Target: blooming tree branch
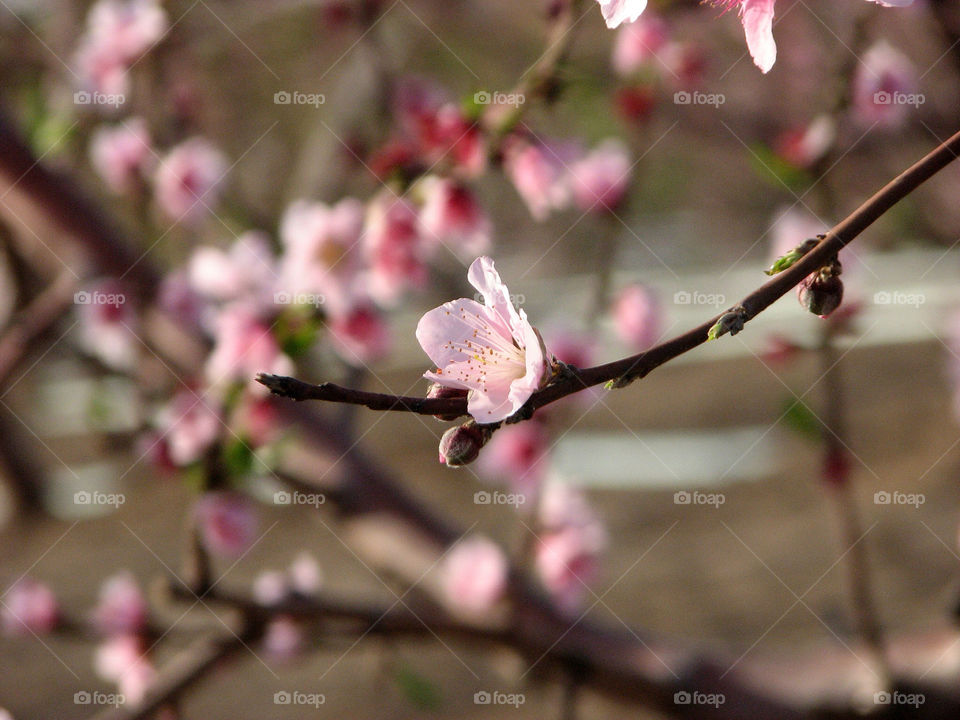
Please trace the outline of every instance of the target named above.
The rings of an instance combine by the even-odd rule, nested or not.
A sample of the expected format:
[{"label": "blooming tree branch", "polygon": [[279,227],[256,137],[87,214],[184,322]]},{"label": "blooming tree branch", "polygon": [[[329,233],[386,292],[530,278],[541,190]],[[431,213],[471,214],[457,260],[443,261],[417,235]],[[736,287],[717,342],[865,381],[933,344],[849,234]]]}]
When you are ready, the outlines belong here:
[{"label": "blooming tree branch", "polygon": [[[846,218],[825,234],[818,244],[790,267],[777,275],[732,307],[743,324],[751,320],[811,274],[828,263],[837,253],[891,208],[960,155],[960,131],[889,182]],[[547,386],[534,392],[514,418],[521,419],[540,408],[586,388],[608,382],[623,386],[646,375],[654,369],[708,341],[711,329],[730,312],[718,315],[681,335],[641,353],[601,365],[583,369],[567,367]],[[367,392],[327,383],[316,385],[283,376],[260,374],[256,379],[275,394],[296,400],[315,400],[362,405],[374,410],[412,412],[417,414],[456,417],[468,414],[467,398],[427,398]]]}]

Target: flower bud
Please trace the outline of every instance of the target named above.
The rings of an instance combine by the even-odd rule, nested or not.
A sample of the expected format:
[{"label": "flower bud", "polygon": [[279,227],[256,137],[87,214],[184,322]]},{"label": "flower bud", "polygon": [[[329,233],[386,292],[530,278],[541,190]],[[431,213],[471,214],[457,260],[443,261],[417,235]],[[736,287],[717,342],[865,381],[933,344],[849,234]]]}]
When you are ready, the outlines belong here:
[{"label": "flower bud", "polygon": [[810,275],[801,282],[798,289],[798,298],[801,305],[814,314],[824,318],[831,314],[841,304],[843,296],[843,284],[840,277],[826,272],[822,271]]},{"label": "flower bud", "polygon": [[[449,387],[436,383],[432,383],[425,398],[432,399],[466,398],[468,392],[466,389]],[[447,421],[456,420],[461,414],[456,414],[452,415],[434,415],[438,420]]]},{"label": "flower bud", "polygon": [[473,420],[461,425],[447,430],[441,438],[439,446],[439,463],[454,467],[465,465],[474,461],[479,455],[480,450],[489,438],[489,433],[480,428]]}]

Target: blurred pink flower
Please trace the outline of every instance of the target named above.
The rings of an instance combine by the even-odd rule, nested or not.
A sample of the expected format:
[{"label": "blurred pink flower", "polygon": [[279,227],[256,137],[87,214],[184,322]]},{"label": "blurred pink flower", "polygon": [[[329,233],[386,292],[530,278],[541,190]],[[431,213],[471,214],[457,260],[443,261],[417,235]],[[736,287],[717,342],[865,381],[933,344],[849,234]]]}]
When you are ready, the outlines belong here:
[{"label": "blurred pink flower", "polygon": [[119,194],[130,192],[143,184],[155,161],[151,143],[151,138],[145,120],[136,116],[116,126],[102,126],[96,129],[91,137],[90,148],[91,164],[112,191]]},{"label": "blurred pink flower", "polygon": [[129,92],[128,68],[126,62],[111,45],[86,39],[82,41],[75,54],[74,61],[79,82],[84,91],[101,93],[118,99]]},{"label": "blurred pink flower", "polygon": [[628,150],[621,140],[609,139],[601,143],[584,157],[571,165],[569,171],[569,180],[575,202],[581,211],[609,212],[614,210],[624,197],[630,178],[632,169]]},{"label": "blurred pink flower", "polygon": [[352,365],[357,366],[374,362],[384,357],[392,346],[392,339],[389,328],[381,312],[368,302],[362,302],[340,315],[334,315],[328,319],[328,327],[333,348],[343,360]]},{"label": "blurred pink flower", "polygon": [[218,410],[211,399],[199,395],[187,390],[182,390],[177,393],[159,415],[157,421],[158,426],[164,434],[162,442],[165,444],[170,461],[177,466],[184,466],[199,460],[221,433],[223,427]]},{"label": "blurred pink flower", "polygon": [[819,160],[830,150],[836,138],[836,123],[833,117],[827,114],[821,114],[815,118],[808,124],[788,131],[780,135],[775,145],[777,153],[792,164],[802,168],[809,168]]},{"label": "blurred pink flower", "polygon": [[231,491],[216,491],[204,494],[197,502],[194,509],[195,519],[205,546],[211,553],[228,557],[238,557],[248,550],[256,538],[258,522],[256,511],[251,501],[244,495]]},{"label": "blurred pink flower", "polygon": [[301,651],[304,645],[304,634],[300,625],[294,618],[287,616],[278,616],[267,623],[263,637],[263,647],[265,652],[273,661],[282,662],[291,660]]},{"label": "blurred pink flower", "polygon": [[650,348],[659,338],[662,331],[662,313],[659,301],[649,288],[635,284],[626,287],[620,292],[614,302],[612,310],[615,332],[622,342],[634,351],[644,351]]},{"label": "blurred pink flower", "polygon": [[613,68],[620,76],[627,77],[635,74],[651,65],[659,52],[669,40],[669,33],[666,23],[661,19],[648,14],[634,22],[623,25],[617,34],[613,50],[612,59]]},{"label": "blurred pink flower", "polygon": [[504,169],[535,220],[542,221],[553,211],[565,208],[570,202],[570,189],[567,182],[565,160],[574,160],[572,148],[533,142],[519,138],[512,138],[506,144],[504,152]]},{"label": "blurred pink flower", "polygon": [[87,30],[86,37],[89,42],[105,45],[125,63],[134,63],[145,52],[161,39],[168,26],[165,12],[156,0],[99,0],[90,9],[87,18]]},{"label": "blurred pink flower", "polygon": [[636,21],[643,12],[647,5],[647,0],[598,0],[604,18],[608,28],[615,28],[624,23],[628,23]]},{"label": "blurred pink flower", "polygon": [[111,635],[141,632],[146,625],[149,611],[147,603],[133,575],[127,571],[121,571],[107,579],[101,587],[98,604],[94,610],[94,621],[102,634]]},{"label": "blurred pink flower", "polygon": [[865,125],[877,123],[886,128],[895,128],[904,124],[911,110],[911,103],[914,108],[922,100],[917,93],[917,74],[913,63],[903,54],[882,39],[869,48],[858,64],[853,83],[853,108],[856,118]]},{"label": "blurred pink flower", "polygon": [[238,237],[226,251],[212,246],[199,246],[193,251],[188,264],[189,277],[192,287],[201,295],[211,300],[222,302],[238,300],[249,301],[250,305],[260,308],[269,307],[273,302],[273,293],[277,280],[277,267],[267,234],[257,231],[247,231]]},{"label": "blurred pink flower", "polygon": [[284,248],[281,264],[281,291],[294,295],[322,295],[324,303],[331,312],[343,312],[352,302],[362,262],[361,242],[364,220],[364,209],[361,202],[353,198],[345,198],[332,207],[318,202],[296,201],[287,208],[281,221],[280,235]]},{"label": "blurred pink flower", "polygon": [[452,179],[429,175],[418,184],[424,199],[419,218],[422,235],[429,246],[445,245],[460,257],[475,257],[489,250],[491,243],[492,224],[488,216],[471,191],[464,185]]},{"label": "blurred pink flower", "polygon": [[97,358],[112,369],[129,370],[134,367],[142,345],[137,335],[138,321],[132,306],[129,288],[117,279],[107,278],[92,283],[84,290],[75,294],[74,300],[78,307],[78,318],[79,342],[84,351]]},{"label": "blurred pink flower", "polygon": [[827,232],[829,228],[808,211],[791,206],[786,206],[777,211],[768,232],[770,237],[768,259],[769,264],[810,238],[816,238],[818,234]]},{"label": "blurred pink flower", "polygon": [[525,495],[526,501],[532,501],[548,468],[549,434],[539,422],[531,421],[501,427],[487,443],[479,458],[481,474],[497,481],[506,482],[512,490]]},{"label": "blurred pink flower", "polygon": [[440,568],[443,591],[447,600],[454,608],[471,613],[486,613],[502,598],[507,587],[509,565],[506,556],[498,545],[484,536],[472,536],[458,542],[445,556]]},{"label": "blurred pink flower", "polygon": [[289,567],[288,572],[292,589],[301,595],[308,596],[316,594],[321,588],[323,584],[323,573],[321,567],[313,556],[306,552],[300,552]]},{"label": "blurred pink flower", "polygon": [[17,581],[0,599],[0,622],[5,633],[11,635],[45,634],[51,632],[57,625],[59,618],[59,606],[55,596],[47,585],[28,577],[24,577]]},{"label": "blurred pink flower", "polygon": [[124,696],[127,703],[136,703],[142,700],[150,686],[156,679],[156,671],[146,654],[143,641],[139,636],[128,634],[113,635],[96,649],[94,664],[95,671],[101,678],[117,684],[119,692]]},{"label": "blurred pink flower", "polygon": [[213,388],[220,389],[237,382],[244,384],[253,392],[266,395],[265,389],[252,381],[259,372],[289,376],[293,372],[293,363],[282,351],[269,326],[247,304],[234,304],[225,308],[218,316],[214,347],[206,362],[205,371],[207,380]]},{"label": "blurred pink flower", "polygon": [[155,174],[155,192],[158,205],[169,218],[192,224],[209,212],[217,203],[223,179],[229,168],[227,158],[205,138],[193,137],[174,147],[163,160]]},{"label": "blurred pink flower", "polygon": [[279,436],[281,429],[279,412],[274,402],[267,396],[254,395],[247,393],[236,405],[231,416],[230,426],[254,448],[259,448],[273,442]]},{"label": "blurred pink flower", "polygon": [[369,264],[368,291],[372,298],[382,305],[389,306],[395,304],[407,289],[423,287],[427,279],[427,270],[423,257],[425,251],[416,210],[411,203],[388,192],[384,192],[373,199],[368,207],[364,238],[365,250]]},{"label": "blurred pink flower", "polygon": [[553,355],[562,362],[578,368],[585,368],[591,366],[597,350],[597,345],[595,340],[591,335],[563,327],[556,327],[547,332],[548,345]]},{"label": "blurred pink flower", "polygon": [[441,107],[434,114],[424,116],[421,121],[419,138],[424,162],[431,167],[443,163],[452,165],[453,169],[468,177],[476,177],[485,170],[487,159],[487,150],[483,135],[475,122],[466,118],[457,105],[449,104]]},{"label": "blurred pink flower", "polygon": [[157,302],[161,310],[172,319],[182,326],[186,325],[194,329],[199,329],[203,327],[204,317],[208,309],[207,301],[198,294],[190,281],[188,269],[180,268],[170,273],[163,278],[158,294]]},{"label": "blurred pink flower", "polygon": [[480,257],[472,263],[468,272],[468,280],[483,296],[485,305],[463,298],[449,302],[426,313],[419,322],[416,335],[423,349],[438,368],[435,372],[426,372],[424,377],[445,386],[469,390],[468,411],[479,423],[494,423],[505,419],[517,411],[548,378],[548,358],[539,334],[528,321],[525,312],[514,308],[507,288],[503,283],[490,258]]},{"label": "blurred pink flower", "polygon": [[252,595],[255,601],[263,605],[274,605],[280,603],[289,595],[290,589],[287,576],[282,571],[268,570],[258,574],[253,582]]}]

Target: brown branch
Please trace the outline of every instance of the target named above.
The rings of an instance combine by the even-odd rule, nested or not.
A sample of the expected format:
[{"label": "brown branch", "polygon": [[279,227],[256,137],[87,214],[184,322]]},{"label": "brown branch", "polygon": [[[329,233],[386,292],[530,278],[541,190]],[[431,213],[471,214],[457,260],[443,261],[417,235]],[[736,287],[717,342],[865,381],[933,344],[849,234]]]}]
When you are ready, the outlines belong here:
[{"label": "brown branch", "polygon": [[[960,131],[887,184],[829,232],[817,246],[787,270],[779,274],[743,299],[736,307],[741,308],[744,322],[754,318],[807,276],[822,266],[894,205],[951,162],[960,154]],[[518,415],[528,416],[533,411],[583,389],[610,381],[628,382],[645,376],[654,369],[706,342],[709,331],[724,313],[721,313],[693,329],[645,352],[602,365],[584,369],[571,368],[550,385],[534,393]],[[375,410],[412,412],[427,415],[467,415],[467,401],[462,398],[435,399],[364,392],[326,383],[314,385],[286,377],[262,374],[255,378],[277,395],[298,400],[316,399],[331,402],[359,404]]]}]

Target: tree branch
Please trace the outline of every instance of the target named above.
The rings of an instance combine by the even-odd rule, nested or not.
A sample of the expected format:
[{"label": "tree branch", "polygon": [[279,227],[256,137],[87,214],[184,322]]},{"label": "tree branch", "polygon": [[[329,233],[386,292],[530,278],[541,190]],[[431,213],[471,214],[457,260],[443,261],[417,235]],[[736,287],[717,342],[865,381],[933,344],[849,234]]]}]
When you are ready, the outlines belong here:
[{"label": "tree branch", "polygon": [[[819,244],[787,270],[775,276],[733,307],[742,308],[744,322],[755,317],[829,260],[894,205],[960,155],[960,131],[887,184],[826,234]],[[519,414],[528,415],[533,411],[586,388],[610,381],[629,382],[643,377],[656,368],[706,342],[709,331],[724,312],[693,329],[645,352],[601,365],[584,369],[572,368],[549,385],[533,394]],[[374,410],[414,412],[418,414],[458,416],[467,415],[466,398],[426,398],[366,392],[343,387],[330,383],[315,385],[284,376],[261,374],[255,379],[278,395],[296,400],[319,400],[362,405]]]}]

